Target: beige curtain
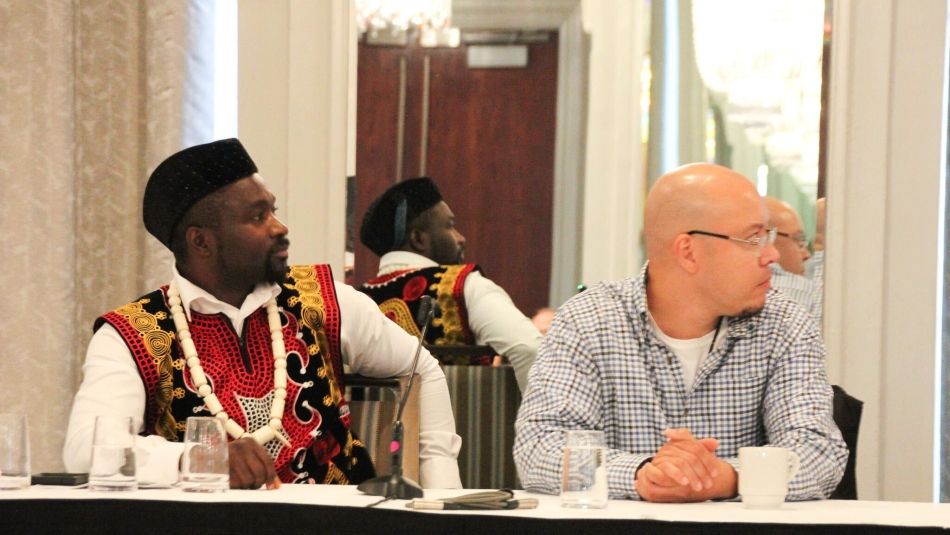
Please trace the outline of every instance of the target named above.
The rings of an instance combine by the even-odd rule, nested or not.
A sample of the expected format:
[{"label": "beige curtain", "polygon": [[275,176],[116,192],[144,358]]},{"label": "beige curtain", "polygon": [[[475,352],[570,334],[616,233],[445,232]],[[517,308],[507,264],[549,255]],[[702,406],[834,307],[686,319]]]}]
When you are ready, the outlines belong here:
[{"label": "beige curtain", "polygon": [[62,470],[61,451],[67,419],[94,317],[141,294],[168,277],[170,258],[156,241],[146,236],[141,223],[141,195],[149,171],[165,156],[181,147],[182,97],[187,39],[187,0],[0,0],[0,196],[0,350],[0,411],[26,413],[29,419],[34,471]]}]

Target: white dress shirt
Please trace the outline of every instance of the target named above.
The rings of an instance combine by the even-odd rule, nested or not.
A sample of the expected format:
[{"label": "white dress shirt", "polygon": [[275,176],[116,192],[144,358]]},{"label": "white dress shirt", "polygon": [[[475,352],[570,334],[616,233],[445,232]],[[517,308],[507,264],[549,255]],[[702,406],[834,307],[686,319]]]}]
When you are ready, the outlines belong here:
[{"label": "white dress shirt", "polygon": [[[90,464],[94,420],[97,415],[131,416],[140,432],[144,430],[146,392],[132,355],[122,338],[111,325],[105,324],[99,329],[90,341],[83,370],[84,377],[74,401],[63,452],[65,466],[69,472],[87,472]],[[372,377],[385,377],[408,375],[417,341],[384,316],[369,297],[342,283],[335,283],[341,316],[341,341],[343,360],[353,372]],[[461,488],[457,457],[462,440],[455,432],[455,424],[445,379],[436,359],[423,349],[417,370],[420,375],[420,484],[427,488]],[[245,319],[281,292],[278,285],[260,285],[246,297],[240,309],[222,301],[187,280],[174,269],[173,280],[179,287],[183,306],[190,320],[191,309],[203,314],[225,314],[240,336]],[[184,445],[154,435],[137,438],[136,451],[137,476],[141,483],[171,484],[178,480],[178,465]]]},{"label": "white dress shirt", "polygon": [[[499,354],[507,358],[512,365],[519,388],[523,393],[527,385],[528,372],[533,364],[541,339],[541,334],[527,317],[519,311],[507,293],[499,286],[476,271],[472,273],[465,279],[463,291],[468,317],[468,325],[475,338],[476,345],[489,345]],[[436,266],[439,264],[424,256],[406,251],[393,251],[381,256],[378,276],[406,269],[416,269]]]}]

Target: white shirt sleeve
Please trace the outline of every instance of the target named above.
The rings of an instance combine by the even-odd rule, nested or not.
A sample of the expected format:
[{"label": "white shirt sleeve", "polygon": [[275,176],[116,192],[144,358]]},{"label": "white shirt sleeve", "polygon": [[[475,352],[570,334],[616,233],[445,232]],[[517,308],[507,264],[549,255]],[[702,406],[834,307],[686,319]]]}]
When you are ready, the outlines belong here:
[{"label": "white shirt sleeve", "polygon": [[[84,377],[74,399],[62,456],[66,469],[71,472],[89,472],[91,460],[93,431],[96,416],[102,415],[131,417],[138,432],[144,431],[145,389],[130,351],[116,330],[110,324],[104,324],[94,335],[89,344],[83,370]],[[178,479],[178,466],[183,447],[181,443],[169,442],[158,436],[137,436],[136,441],[136,473],[139,484],[174,484]]]},{"label": "white shirt sleeve", "polygon": [[506,357],[512,365],[519,388],[523,393],[526,389],[528,373],[535,359],[542,336],[530,320],[516,307],[508,294],[497,284],[477,272],[473,272],[465,279],[464,290],[465,303],[468,313],[468,324],[475,337],[476,344],[489,345],[499,354]]},{"label": "white shirt sleeve", "polygon": [[[342,283],[335,283],[341,311],[341,345],[344,359],[353,372],[370,377],[387,377],[408,375],[418,341],[381,313],[375,303],[366,295]],[[425,488],[461,488],[457,458],[462,439],[455,433],[455,423],[445,377],[436,359],[423,348],[417,370],[419,374],[420,424],[420,484]]]}]

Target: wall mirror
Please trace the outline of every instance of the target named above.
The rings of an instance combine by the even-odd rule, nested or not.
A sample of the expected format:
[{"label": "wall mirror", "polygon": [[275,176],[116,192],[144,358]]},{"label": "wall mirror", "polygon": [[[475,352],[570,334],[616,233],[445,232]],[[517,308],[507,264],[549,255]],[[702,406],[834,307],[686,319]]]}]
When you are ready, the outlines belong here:
[{"label": "wall mirror", "polygon": [[[579,283],[590,284],[603,277],[582,265],[585,231],[570,228],[585,225],[591,209],[582,199],[600,190],[590,164],[598,147],[590,144],[600,130],[595,79],[597,62],[627,52],[630,59],[627,117],[632,133],[622,150],[634,153],[632,165],[618,173],[642,192],[664,170],[692,161],[712,161],[733,167],[756,182],[761,192],[787,200],[800,214],[809,237],[814,235],[816,197],[823,195],[821,129],[823,55],[828,53],[830,9],[823,0],[777,2],[684,0],[642,2],[633,6],[626,2],[457,0],[431,3],[442,8],[422,30],[406,22],[414,13],[402,13],[404,30],[361,14],[356,57],[355,174],[348,206],[350,234],[355,234],[367,205],[389,185],[404,178],[429,174],[440,184],[467,238],[467,256],[507,290],[526,315],[541,306],[561,304]],[[377,257],[351,238],[352,282],[360,283],[375,274]],[[613,17],[630,17],[614,47],[598,46],[598,22]],[[630,266],[640,266],[643,256],[634,243]],[[380,18],[385,14],[376,2],[357,2],[357,9],[370,3]]]},{"label": "wall mirror", "polygon": [[643,67],[650,110],[644,116],[649,134],[648,176],[651,180],[673,166],[695,161],[716,162],[736,170],[756,182],[759,192],[788,202],[800,214],[808,237],[813,237],[816,221],[815,198],[824,197],[825,152],[823,140],[827,134],[822,112],[826,107],[830,40],[831,3],[824,0],[757,2],[749,0],[679,0],[650,3],[649,52]]},{"label": "wall mirror", "polygon": [[[375,275],[379,259],[357,241],[358,228],[366,207],[387,188],[406,177],[431,176],[438,184],[466,240],[466,260],[478,263],[487,275],[505,288],[524,314],[549,304],[552,212],[558,69],[558,35],[556,28],[520,27],[512,21],[457,25],[485,2],[432,2],[422,27],[404,23],[415,14],[409,8],[403,13],[387,12],[374,2],[357,2],[360,37],[357,47],[356,134],[356,171],[349,208],[354,259],[353,282],[360,283]],[[445,6],[453,6],[453,17],[446,22]]]}]

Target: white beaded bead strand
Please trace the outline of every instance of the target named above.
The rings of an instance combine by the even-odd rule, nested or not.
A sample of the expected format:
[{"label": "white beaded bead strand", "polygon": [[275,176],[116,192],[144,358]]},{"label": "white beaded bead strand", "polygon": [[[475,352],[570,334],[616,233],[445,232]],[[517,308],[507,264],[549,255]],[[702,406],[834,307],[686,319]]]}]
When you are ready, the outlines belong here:
[{"label": "white beaded bead strand", "polygon": [[179,340],[193,383],[210,413],[224,422],[225,429],[231,437],[236,439],[249,436],[262,446],[275,438],[288,447],[292,445],[283,433],[282,418],[285,405],[287,376],[286,371],[286,353],[278,308],[275,299],[270,299],[266,305],[268,324],[271,337],[272,354],[274,359],[274,395],[271,407],[269,423],[251,433],[247,432],[223,410],[223,406],[214,393],[200,364],[200,360],[189,329],[177,286],[173,284],[168,289],[168,303]]}]

